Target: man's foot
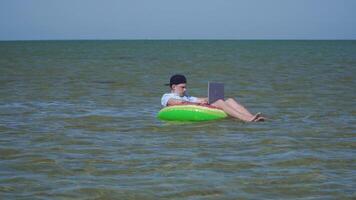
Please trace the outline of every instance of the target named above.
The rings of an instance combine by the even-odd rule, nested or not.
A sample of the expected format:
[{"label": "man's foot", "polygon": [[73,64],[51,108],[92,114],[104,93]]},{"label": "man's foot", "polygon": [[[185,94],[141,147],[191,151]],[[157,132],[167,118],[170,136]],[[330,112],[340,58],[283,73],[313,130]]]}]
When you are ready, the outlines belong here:
[{"label": "man's foot", "polygon": [[261,113],[260,112],[258,113],[252,117],[252,120],[251,118],[250,122],[254,122],[259,118],[261,117]]},{"label": "man's foot", "polygon": [[258,122],[265,121],[267,119],[265,118],[261,116],[259,117],[252,122]]},{"label": "man's foot", "polygon": [[262,115],[260,112],[255,115],[253,117],[250,121],[251,122],[259,122],[264,121],[267,119],[264,117],[260,115]]}]

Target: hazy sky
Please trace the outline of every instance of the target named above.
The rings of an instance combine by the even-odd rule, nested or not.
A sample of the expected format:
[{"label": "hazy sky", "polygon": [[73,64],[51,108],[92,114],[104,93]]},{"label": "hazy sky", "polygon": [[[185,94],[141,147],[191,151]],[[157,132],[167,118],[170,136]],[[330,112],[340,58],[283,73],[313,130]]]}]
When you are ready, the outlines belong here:
[{"label": "hazy sky", "polygon": [[77,39],[356,39],[356,0],[0,0],[0,40]]}]

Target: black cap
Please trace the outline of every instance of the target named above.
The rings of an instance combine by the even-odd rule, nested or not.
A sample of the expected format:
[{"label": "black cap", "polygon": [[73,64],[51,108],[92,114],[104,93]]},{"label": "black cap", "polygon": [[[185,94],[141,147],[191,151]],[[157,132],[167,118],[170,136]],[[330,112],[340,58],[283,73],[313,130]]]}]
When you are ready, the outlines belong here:
[{"label": "black cap", "polygon": [[177,85],[182,83],[186,83],[187,82],[185,77],[184,75],[176,74],[177,75],[173,75],[170,79],[170,83],[168,84],[164,84],[167,85],[171,86],[173,85]]}]

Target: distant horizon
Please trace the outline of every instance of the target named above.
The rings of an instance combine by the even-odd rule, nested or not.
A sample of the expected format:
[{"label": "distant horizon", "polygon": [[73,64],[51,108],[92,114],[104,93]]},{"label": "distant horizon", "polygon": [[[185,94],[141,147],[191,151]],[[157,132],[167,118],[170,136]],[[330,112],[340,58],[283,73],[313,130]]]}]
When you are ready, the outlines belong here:
[{"label": "distant horizon", "polygon": [[356,40],[356,11],[356,0],[271,0],[267,1],[253,0],[226,0],[222,1],[208,0],[183,0],[177,1],[155,0],[148,1],[132,0],[78,0],[74,1],[68,0],[55,1],[39,0],[0,0],[0,41],[28,41],[51,40]]},{"label": "distant horizon", "polygon": [[36,41],[356,41],[356,39],[19,39],[17,40],[0,40],[0,42],[24,42],[29,41],[27,42]]}]

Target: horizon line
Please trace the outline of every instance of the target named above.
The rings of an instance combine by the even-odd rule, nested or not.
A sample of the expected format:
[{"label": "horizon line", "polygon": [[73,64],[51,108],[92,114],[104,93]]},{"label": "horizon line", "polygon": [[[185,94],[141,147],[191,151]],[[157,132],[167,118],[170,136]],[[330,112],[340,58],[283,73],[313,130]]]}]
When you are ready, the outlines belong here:
[{"label": "horizon line", "polygon": [[189,38],[184,39],[174,38],[169,38],[159,39],[149,38],[145,39],[141,38],[122,38],[118,39],[17,39],[1,40],[0,38],[0,42],[22,42],[30,41],[28,42],[35,41],[178,41],[229,41],[355,41],[356,39],[334,39],[336,38],[324,39],[313,38],[303,39],[252,39],[254,38],[248,39],[223,39],[209,38],[205,39]]}]

